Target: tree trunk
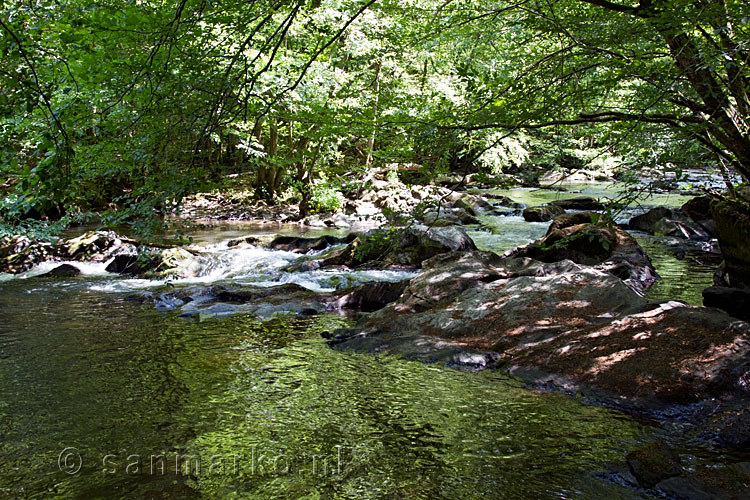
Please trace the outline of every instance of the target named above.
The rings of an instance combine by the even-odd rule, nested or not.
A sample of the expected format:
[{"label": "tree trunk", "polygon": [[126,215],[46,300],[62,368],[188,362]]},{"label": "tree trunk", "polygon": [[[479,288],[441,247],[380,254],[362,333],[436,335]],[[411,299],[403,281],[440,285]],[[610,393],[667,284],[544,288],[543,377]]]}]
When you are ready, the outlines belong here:
[{"label": "tree trunk", "polygon": [[378,116],[379,95],[380,83],[380,74],[382,63],[379,61],[375,63],[374,89],[375,99],[373,107],[373,112],[372,131],[368,140],[367,149],[368,150],[365,162],[365,167],[370,167],[373,162],[373,155],[376,135]]}]

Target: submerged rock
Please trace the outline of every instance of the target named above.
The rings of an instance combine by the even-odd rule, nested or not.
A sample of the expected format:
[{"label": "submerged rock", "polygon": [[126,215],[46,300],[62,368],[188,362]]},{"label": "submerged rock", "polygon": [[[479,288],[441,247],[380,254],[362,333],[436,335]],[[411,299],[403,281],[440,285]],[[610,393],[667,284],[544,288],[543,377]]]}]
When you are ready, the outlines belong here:
[{"label": "submerged rock", "polygon": [[653,488],[659,482],[671,477],[679,476],[683,471],[679,458],[663,441],[656,441],[630,453],[626,457],[626,461],[630,470],[640,485],[649,488]]}]

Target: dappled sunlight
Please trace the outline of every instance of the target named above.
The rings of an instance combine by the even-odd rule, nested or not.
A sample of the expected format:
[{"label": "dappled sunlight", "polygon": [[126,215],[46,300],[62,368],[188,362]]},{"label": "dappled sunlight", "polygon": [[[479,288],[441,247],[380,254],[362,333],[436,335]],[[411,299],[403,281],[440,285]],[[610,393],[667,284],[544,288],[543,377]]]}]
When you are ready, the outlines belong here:
[{"label": "dappled sunlight", "polygon": [[614,365],[621,362],[634,355],[638,352],[643,352],[646,348],[642,347],[640,348],[632,348],[626,349],[604,356],[594,358],[592,366],[586,373],[588,375],[596,375],[610,368]]}]

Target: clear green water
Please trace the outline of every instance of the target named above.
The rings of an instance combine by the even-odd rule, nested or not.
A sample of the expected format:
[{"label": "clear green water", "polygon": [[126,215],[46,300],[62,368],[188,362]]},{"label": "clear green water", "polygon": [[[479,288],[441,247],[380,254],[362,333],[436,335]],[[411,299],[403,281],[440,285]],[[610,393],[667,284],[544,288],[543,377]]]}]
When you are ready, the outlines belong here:
[{"label": "clear green water", "polygon": [[[427,499],[520,498],[641,498],[636,491],[595,477],[654,431],[619,412],[582,405],[567,396],[532,393],[498,372],[469,373],[377,356],[333,351],[320,340],[319,333],[347,323],[345,318],[327,315],[305,320],[282,316],[263,323],[241,316],[199,322],[187,321],[124,300],[122,294],[94,292],[62,281],[13,280],[0,286],[0,498],[246,498]],[[61,452],[70,446],[69,455],[60,461]]]}]

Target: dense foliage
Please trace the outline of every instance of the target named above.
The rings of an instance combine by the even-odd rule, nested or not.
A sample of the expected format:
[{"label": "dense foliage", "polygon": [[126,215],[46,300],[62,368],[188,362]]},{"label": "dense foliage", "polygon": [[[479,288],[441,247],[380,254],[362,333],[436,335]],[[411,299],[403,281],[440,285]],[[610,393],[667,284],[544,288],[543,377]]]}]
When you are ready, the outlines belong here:
[{"label": "dense foliage", "polygon": [[486,178],[530,168],[582,167],[638,170],[645,166],[684,165],[733,171],[750,181],[749,4],[736,0],[610,2],[605,0],[538,1],[350,0],[273,1],[211,0],[14,0],[0,4],[0,165],[3,194],[0,217],[10,223],[28,218],[57,219],[68,213],[102,211],[108,224],[153,218],[171,210],[187,194],[219,185],[227,173],[250,175],[257,198],[273,201],[283,194],[298,198],[301,212],[338,208],[343,193],[360,187],[377,171],[400,165],[418,165],[414,178],[429,179],[450,170],[481,171]]}]

